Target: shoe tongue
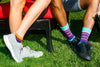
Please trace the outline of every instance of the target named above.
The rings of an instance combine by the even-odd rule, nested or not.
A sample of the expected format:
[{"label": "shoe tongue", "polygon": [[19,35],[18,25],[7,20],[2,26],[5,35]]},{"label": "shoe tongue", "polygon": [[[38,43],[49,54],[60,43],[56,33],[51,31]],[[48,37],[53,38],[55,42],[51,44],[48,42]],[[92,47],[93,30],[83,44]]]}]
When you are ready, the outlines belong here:
[{"label": "shoe tongue", "polygon": [[23,45],[19,44],[17,44],[20,49],[23,49],[24,48]]},{"label": "shoe tongue", "polygon": [[25,51],[30,52],[30,48],[26,46],[26,47],[21,48],[24,50],[22,51]]},{"label": "shoe tongue", "polygon": [[79,46],[82,51],[83,52],[87,52],[87,50],[85,46],[85,43],[81,43],[80,45],[79,43]]}]

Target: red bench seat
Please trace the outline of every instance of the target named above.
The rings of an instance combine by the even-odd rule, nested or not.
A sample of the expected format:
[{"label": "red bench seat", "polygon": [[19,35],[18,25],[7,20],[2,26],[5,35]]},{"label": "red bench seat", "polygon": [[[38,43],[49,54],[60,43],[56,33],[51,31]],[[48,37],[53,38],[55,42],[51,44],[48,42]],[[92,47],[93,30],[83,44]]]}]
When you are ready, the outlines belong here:
[{"label": "red bench seat", "polygon": [[[2,3],[4,4],[0,4],[0,19],[5,19],[9,18],[9,13],[10,7],[10,3]],[[53,18],[53,17],[50,6],[49,6],[47,10],[47,11],[43,17],[44,18]],[[27,1],[24,8],[24,11],[27,12],[30,7],[34,2],[35,1]]]}]

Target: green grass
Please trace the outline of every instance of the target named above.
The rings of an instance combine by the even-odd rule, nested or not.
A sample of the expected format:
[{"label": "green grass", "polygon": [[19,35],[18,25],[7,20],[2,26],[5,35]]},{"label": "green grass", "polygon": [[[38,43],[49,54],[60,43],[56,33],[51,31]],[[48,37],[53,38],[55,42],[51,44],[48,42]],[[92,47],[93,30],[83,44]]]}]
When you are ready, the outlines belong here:
[{"label": "green grass", "polygon": [[1,3],[9,2],[11,0],[1,0],[0,4]]},{"label": "green grass", "polygon": [[[82,59],[75,54],[71,49],[69,45],[68,41],[66,41],[66,39],[62,34],[59,29],[53,29],[52,32],[52,41],[54,49],[54,53],[51,53],[47,51],[46,38],[44,34],[30,34],[24,39],[23,43],[25,46],[29,46],[32,49],[38,51],[43,51],[44,55],[42,57],[38,58],[33,58],[35,57],[29,58],[25,58],[23,59],[24,61],[20,63],[16,63],[12,58],[11,54],[10,53],[6,47],[3,41],[3,37],[2,37],[4,33],[0,33],[0,67],[100,67],[100,34],[96,28],[95,26],[94,28],[91,35],[89,39],[89,42],[93,44],[94,48],[94,50],[93,50],[91,55],[92,57],[92,61],[87,61]],[[72,31],[76,36],[76,37],[80,38],[81,33],[82,23],[83,16],[85,11],[80,11],[82,12],[70,13],[69,22],[70,27]],[[4,1],[6,0],[2,0]]]}]

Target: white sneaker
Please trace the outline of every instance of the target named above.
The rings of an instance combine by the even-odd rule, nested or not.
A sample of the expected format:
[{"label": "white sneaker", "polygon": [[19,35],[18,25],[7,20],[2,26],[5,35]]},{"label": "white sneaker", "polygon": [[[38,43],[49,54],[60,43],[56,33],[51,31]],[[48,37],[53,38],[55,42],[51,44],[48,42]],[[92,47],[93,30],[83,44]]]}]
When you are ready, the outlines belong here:
[{"label": "white sneaker", "polygon": [[15,37],[15,33],[12,34],[6,35],[3,36],[3,38],[5,43],[11,54],[13,58],[16,62],[20,62],[24,60],[22,58],[21,55],[21,50],[22,46],[21,43],[18,43]]},{"label": "white sneaker", "polygon": [[27,46],[25,47],[23,47],[22,51],[21,49],[21,54],[22,58],[29,57],[33,57],[37,58],[43,55],[43,52],[41,51],[36,51],[32,50]]}]

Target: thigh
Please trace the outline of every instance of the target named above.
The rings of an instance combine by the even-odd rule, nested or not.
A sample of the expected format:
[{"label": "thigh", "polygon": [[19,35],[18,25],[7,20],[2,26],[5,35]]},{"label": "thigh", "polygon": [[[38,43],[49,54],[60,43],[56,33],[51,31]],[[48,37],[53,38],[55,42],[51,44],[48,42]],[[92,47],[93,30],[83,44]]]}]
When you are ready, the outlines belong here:
[{"label": "thigh", "polygon": [[99,2],[99,0],[80,0],[80,7],[83,9],[87,9],[88,7],[92,7],[93,8],[97,7],[97,5]]},{"label": "thigh", "polygon": [[63,0],[51,0],[51,6],[54,7],[59,8],[57,7],[62,7],[63,6],[62,1]]}]

